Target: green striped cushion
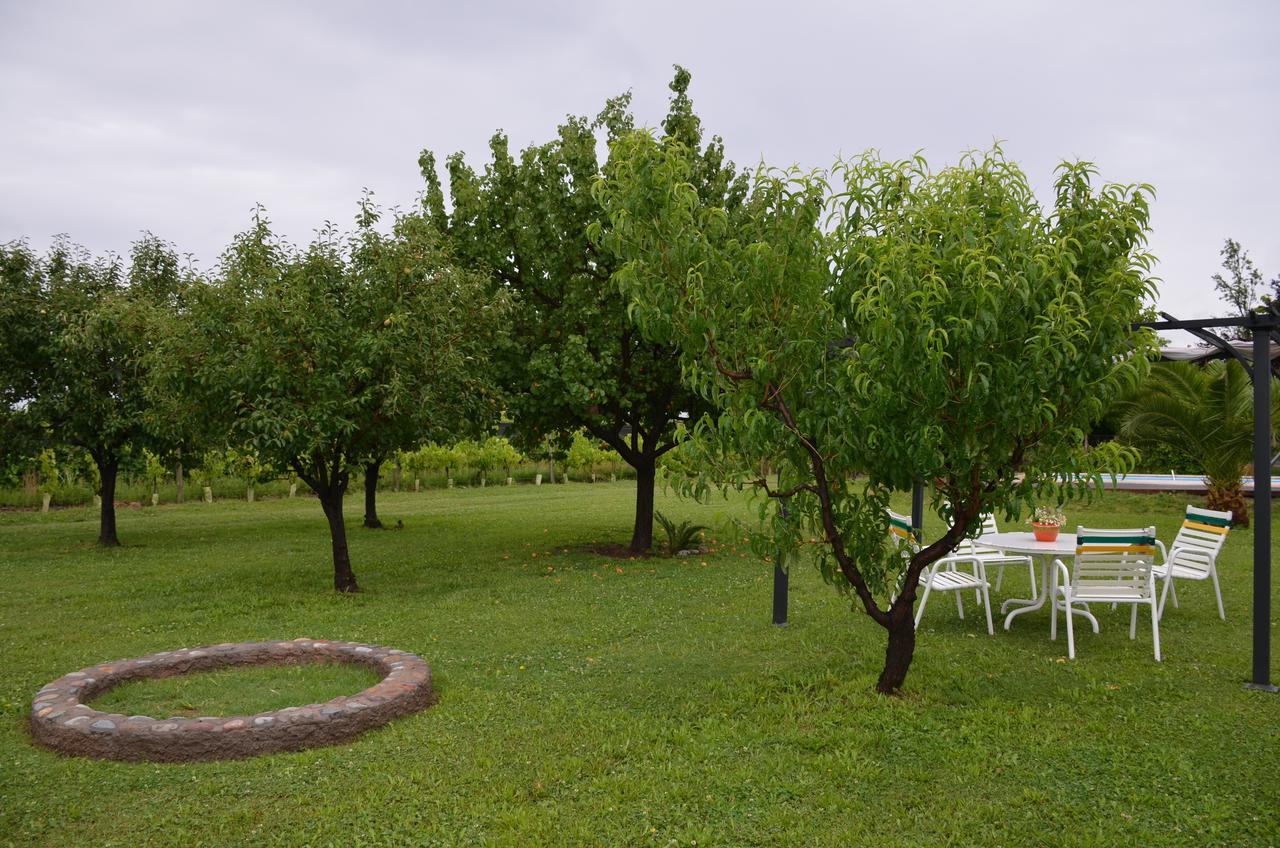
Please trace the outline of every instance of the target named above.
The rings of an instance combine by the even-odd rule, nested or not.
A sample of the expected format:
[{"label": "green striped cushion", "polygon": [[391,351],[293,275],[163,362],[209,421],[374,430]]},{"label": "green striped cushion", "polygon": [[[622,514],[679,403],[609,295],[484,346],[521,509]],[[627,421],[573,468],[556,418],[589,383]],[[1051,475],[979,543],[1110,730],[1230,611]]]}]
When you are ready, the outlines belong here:
[{"label": "green striped cushion", "polygon": [[1135,530],[1134,529],[1113,531],[1091,530],[1087,533],[1081,532],[1077,535],[1077,554],[1123,553],[1154,554],[1156,540],[1154,535],[1144,529]]},{"label": "green striped cushion", "polygon": [[1214,511],[1187,506],[1184,524],[1195,524],[1204,525],[1204,527],[1194,529],[1206,529],[1212,532],[1225,533],[1232,525],[1231,518],[1223,516]]}]

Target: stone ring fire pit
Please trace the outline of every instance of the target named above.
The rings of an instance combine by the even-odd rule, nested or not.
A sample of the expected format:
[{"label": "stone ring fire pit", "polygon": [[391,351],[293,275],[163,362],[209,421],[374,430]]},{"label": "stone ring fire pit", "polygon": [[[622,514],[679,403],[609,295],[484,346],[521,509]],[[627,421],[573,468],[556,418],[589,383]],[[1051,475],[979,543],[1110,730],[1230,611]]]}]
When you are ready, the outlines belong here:
[{"label": "stone ring fire pit", "polygon": [[[32,733],[37,742],[63,754],[118,760],[171,762],[241,758],[339,743],[400,716],[422,710],[433,702],[430,668],[422,658],[399,650],[355,643],[301,638],[290,641],[231,643],[172,651],[98,665],[65,675],[40,689],[33,702],[29,718]],[[385,675],[381,682],[355,695],[334,698],[328,702],[242,716],[161,719],[103,713],[84,704],[115,685],[136,679],[166,677],[197,671],[240,666],[298,664],[311,662],[347,662],[368,665]]]}]

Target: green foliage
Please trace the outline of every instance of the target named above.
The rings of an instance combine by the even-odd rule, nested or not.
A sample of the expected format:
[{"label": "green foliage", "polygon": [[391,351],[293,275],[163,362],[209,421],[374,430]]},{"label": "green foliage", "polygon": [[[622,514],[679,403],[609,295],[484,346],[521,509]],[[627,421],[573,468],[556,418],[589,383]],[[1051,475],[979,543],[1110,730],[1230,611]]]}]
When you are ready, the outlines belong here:
[{"label": "green foliage", "polygon": [[196,466],[190,469],[191,476],[203,487],[212,487],[215,483],[228,474],[228,465],[226,451],[207,451],[201,455]]},{"label": "green foliage", "polygon": [[525,457],[507,438],[492,436],[482,441],[470,440],[462,440],[446,451],[447,467],[468,468],[476,471],[480,480],[487,480],[491,472],[501,468],[510,476],[511,467],[524,461]]},{"label": "green foliage", "polygon": [[507,476],[511,476],[512,467],[527,461],[525,455],[512,444],[509,439],[502,437],[490,437],[485,443],[486,449],[494,459],[495,466],[505,469]]},{"label": "green foliage", "polygon": [[256,451],[248,448],[229,448],[226,452],[226,468],[228,472],[251,487],[257,483],[266,482],[278,476],[277,470],[261,459]]},{"label": "green foliage", "polygon": [[38,375],[43,367],[42,352],[47,348],[52,329],[48,314],[44,286],[46,275],[40,259],[25,242],[16,241],[0,245],[0,467],[15,475],[39,449],[43,434],[38,420],[27,412],[26,405],[35,397]]},{"label": "green foliage", "polygon": [[1198,473],[1201,463],[1189,457],[1180,447],[1162,442],[1144,445],[1140,450],[1140,455],[1132,471],[1142,473],[1173,474],[1185,474]]},{"label": "green foliage", "polygon": [[260,209],[251,228],[236,238],[224,256],[219,278],[192,290],[191,305],[166,339],[158,392],[183,397],[205,427],[255,455],[262,464],[291,470],[320,496],[334,537],[335,585],[342,591],[355,590],[354,576],[342,560],[348,555],[341,520],[342,497],[354,468],[437,433],[478,426],[493,416],[497,399],[488,379],[487,350],[501,334],[506,298],[488,291],[482,278],[456,267],[440,246],[436,231],[417,215],[396,215],[388,235],[377,230],[378,214],[367,197],[361,202],[356,232],[344,241],[330,225],[302,252],[276,239]]},{"label": "green foliage", "polygon": [[133,262],[127,274],[114,257],[95,259],[73,245],[59,241],[43,264],[45,279],[45,305],[51,326],[40,353],[45,364],[37,373],[38,384],[31,405],[32,414],[46,422],[59,442],[81,446],[92,453],[119,453],[150,434],[146,428],[149,406],[145,392],[150,350],[168,317],[164,294],[184,285],[175,261],[156,270],[152,259],[158,254],[173,255],[173,248],[150,237],[134,245]]},{"label": "green foliage", "polygon": [[481,481],[487,481],[490,472],[499,466],[500,460],[495,446],[488,441],[471,441],[466,443],[470,466],[478,472]]},{"label": "green foliage", "polygon": [[45,448],[36,457],[36,468],[41,491],[51,493],[58,485],[60,481],[58,465],[55,453],[51,448]]},{"label": "green foliage", "polygon": [[146,478],[152,487],[153,491],[157,490],[159,485],[169,474],[169,470],[166,464],[162,461],[160,457],[148,450],[144,449],[143,454],[145,462],[145,474]]},{"label": "green foliage", "polygon": [[657,511],[654,518],[662,528],[666,536],[665,552],[668,557],[673,557],[682,550],[696,549],[701,543],[703,531],[708,529],[705,525],[695,524],[687,520],[683,521],[678,525],[671,519],[667,518],[661,511]]},{"label": "green foliage", "polygon": [[[556,139],[513,155],[503,132],[491,139],[491,161],[480,174],[457,153],[446,162],[452,207],[447,215],[434,156],[426,150],[419,161],[427,183],[426,212],[456,246],[460,259],[490,275],[495,285],[514,294],[509,342],[499,348],[496,361],[510,395],[508,406],[526,450],[533,452],[545,436],[584,430],[612,447],[631,467],[642,470],[633,549],[648,549],[652,515],[641,515],[655,460],[674,445],[675,426],[681,415],[701,411],[701,398],[682,387],[674,349],[642,338],[627,316],[625,300],[610,280],[619,263],[614,253],[588,238],[588,230],[608,229],[609,223],[590,189],[594,181],[613,167],[597,158],[602,141],[614,141],[634,127],[627,95],[609,101],[597,119],[569,118],[558,130]],[[697,194],[723,206],[737,206],[745,189],[717,136],[702,146],[702,129],[687,93],[690,75],[677,67],[665,131],[691,150],[689,178]]]},{"label": "green foliage", "polygon": [[476,450],[476,444],[468,439],[456,443],[449,448],[447,454],[446,471],[455,470],[460,472],[464,469],[472,466],[475,458]]},{"label": "green foliage", "polygon": [[580,431],[574,434],[564,459],[564,465],[569,471],[590,473],[593,468],[601,459],[601,451],[595,442]]},{"label": "green foliage", "polygon": [[[1246,316],[1255,310],[1259,303],[1259,290],[1264,284],[1263,274],[1254,264],[1247,251],[1243,250],[1238,242],[1228,237],[1220,253],[1223,259],[1222,266],[1227,276],[1216,272],[1212,277],[1215,291],[1230,308],[1233,316]],[[1246,328],[1225,328],[1220,332],[1227,338],[1247,339],[1251,336]],[[1274,292],[1280,292],[1280,276],[1270,282]]]},{"label": "green foliage", "polygon": [[24,242],[0,246],[0,336],[6,337],[0,350],[0,418],[1,454],[42,441],[82,448],[92,456],[101,473],[104,504],[99,540],[104,545],[117,545],[113,504],[116,472],[131,452],[159,444],[157,417],[146,391],[156,338],[171,316],[191,276],[180,268],[174,247],[148,234],[133,245],[127,268],[116,256],[96,257],[66,240],[58,239],[45,257],[36,257]]},{"label": "green foliage", "polygon": [[[1218,360],[1199,365],[1183,362],[1160,362],[1152,370],[1150,377],[1116,404],[1115,410],[1121,421],[1121,437],[1143,450],[1151,449],[1169,451],[1208,479],[1211,507],[1236,511],[1236,524],[1248,525],[1248,513],[1242,496],[1242,478],[1252,459],[1254,418],[1252,383],[1244,368],[1233,360]],[[1280,381],[1273,380],[1271,390],[1273,427],[1280,429]]]},{"label": "green foliage", "polygon": [[[1113,444],[1082,452],[1083,436],[1121,390],[1145,372],[1155,334],[1130,330],[1153,291],[1145,245],[1150,188],[1093,184],[1093,166],[1069,163],[1057,170],[1055,210],[1042,210],[1022,172],[997,149],[935,172],[920,158],[893,163],[869,154],[838,164],[829,175],[759,170],[741,213],[707,201],[691,186],[691,158],[681,145],[636,132],[614,143],[611,174],[596,187],[614,227],[602,235],[610,250],[629,259],[615,276],[648,337],[679,346],[685,380],[720,412],[696,422],[690,454],[700,472],[683,488],[702,497],[723,482],[791,498],[791,518],[784,522],[762,501],[757,550],[794,553],[812,537],[822,538],[821,573],[892,634],[882,690],[897,690],[912,652],[911,609],[921,571],[953,548],[986,511],[1017,515],[1031,501],[1053,497],[1061,475],[1098,484],[1101,471],[1131,466],[1133,453]],[[908,559],[886,544],[888,496],[920,481],[935,481],[933,508],[948,519],[948,533]],[[765,461],[781,471],[780,491],[770,487],[760,468]]]},{"label": "green foliage", "polygon": [[363,203],[359,230],[345,245],[333,228],[325,228],[307,251],[299,252],[275,238],[259,212],[252,229],[237,237],[224,258],[221,278],[196,289],[191,309],[169,337],[167,353],[172,354],[167,385],[194,399],[215,427],[229,429],[228,442],[253,446],[263,460],[314,476],[321,464],[338,473],[382,452],[389,438],[405,431],[445,430],[487,417],[493,397],[483,382],[485,344],[475,337],[495,332],[502,301],[485,295],[477,278],[453,267],[422,220],[411,216],[397,217],[390,237],[375,231],[372,209]]},{"label": "green foliage", "polygon": [[444,471],[456,466],[452,449],[431,442],[419,449],[417,453],[421,469],[428,471]]}]

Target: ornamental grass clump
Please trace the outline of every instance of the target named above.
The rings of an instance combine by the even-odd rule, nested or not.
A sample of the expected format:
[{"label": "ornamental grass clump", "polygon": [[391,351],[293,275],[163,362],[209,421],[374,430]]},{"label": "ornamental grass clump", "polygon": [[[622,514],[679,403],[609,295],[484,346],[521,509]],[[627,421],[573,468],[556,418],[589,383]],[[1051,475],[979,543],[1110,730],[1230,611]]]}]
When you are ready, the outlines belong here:
[{"label": "ornamental grass clump", "polygon": [[697,525],[687,520],[677,524],[659,511],[655,514],[655,519],[662,528],[666,536],[666,553],[667,557],[674,557],[683,551],[696,550],[701,546],[703,532],[708,528],[704,525]]}]

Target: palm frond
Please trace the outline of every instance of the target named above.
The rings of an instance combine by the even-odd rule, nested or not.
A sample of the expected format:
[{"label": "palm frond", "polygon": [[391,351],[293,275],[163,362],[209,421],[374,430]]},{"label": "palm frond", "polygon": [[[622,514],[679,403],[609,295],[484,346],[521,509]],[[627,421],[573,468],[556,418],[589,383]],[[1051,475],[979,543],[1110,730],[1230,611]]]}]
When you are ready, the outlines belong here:
[{"label": "palm frond", "polygon": [[[1210,478],[1227,480],[1238,476],[1251,459],[1253,439],[1253,391],[1249,376],[1237,362],[1220,360],[1200,365],[1188,363],[1160,363],[1153,367],[1149,380],[1117,404],[1115,410],[1120,419],[1119,436],[1137,446],[1168,445],[1194,459]],[[1273,394],[1274,408],[1280,412],[1280,399]],[[1280,425],[1274,415],[1273,424]]]}]

